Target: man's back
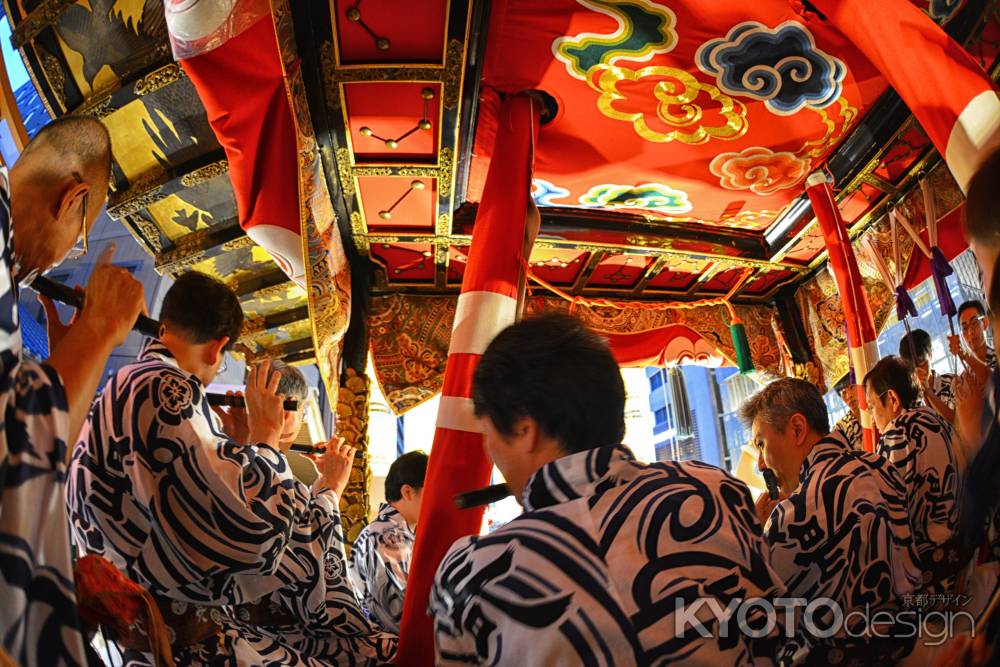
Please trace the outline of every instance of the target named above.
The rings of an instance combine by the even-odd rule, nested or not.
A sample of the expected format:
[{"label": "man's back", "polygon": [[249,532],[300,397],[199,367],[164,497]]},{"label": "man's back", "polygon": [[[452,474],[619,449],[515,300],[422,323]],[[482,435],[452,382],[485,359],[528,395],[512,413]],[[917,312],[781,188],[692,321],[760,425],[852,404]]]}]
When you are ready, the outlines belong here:
[{"label": "man's back", "polygon": [[919,407],[903,413],[893,420],[881,437],[877,452],[895,465],[906,485],[907,496],[914,546],[922,562],[929,561],[936,547],[948,541],[954,532],[957,520],[958,471],[953,448],[954,431],[951,425],[935,411],[926,407]]},{"label": "man's back", "polygon": [[351,552],[351,560],[355,584],[365,610],[373,621],[386,631],[398,634],[415,535],[399,511],[389,504],[384,504],[373,522],[363,529],[356,540]]},{"label": "man's back", "polygon": [[[739,481],[715,467],[692,462],[639,465],[626,448],[615,445],[572,454],[545,465],[529,481],[524,494],[525,514],[487,536],[461,539],[450,550],[437,572],[430,608],[435,617],[438,664],[583,664],[624,666],[676,660],[688,665],[752,664],[760,660],[748,638],[733,627],[728,638],[719,638],[720,628],[701,600],[709,597],[723,609],[733,600],[775,596],[777,579],[767,563],[764,546],[748,489]],[[705,628],[692,627],[692,609],[697,607]]]}]

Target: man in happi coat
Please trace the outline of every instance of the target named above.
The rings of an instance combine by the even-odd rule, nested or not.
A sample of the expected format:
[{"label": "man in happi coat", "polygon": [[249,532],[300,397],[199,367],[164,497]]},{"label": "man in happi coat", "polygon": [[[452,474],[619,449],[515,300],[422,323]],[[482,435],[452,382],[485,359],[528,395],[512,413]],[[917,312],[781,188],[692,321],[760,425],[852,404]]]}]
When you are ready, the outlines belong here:
[{"label": "man in happi coat", "polygon": [[863,450],[863,429],[859,420],[860,412],[857,389],[852,380],[852,374],[848,374],[834,387],[848,408],[847,412],[836,423],[831,431],[831,436],[840,439],[851,449]]},{"label": "man in happi coat", "polygon": [[899,357],[890,356],[882,359],[869,371],[864,380],[864,386],[875,424],[881,435],[875,451],[894,464],[906,484],[906,498],[914,547],[918,557],[917,561],[924,571],[921,592],[938,595],[951,592],[960,565],[956,548],[952,541],[958,519],[957,497],[959,490],[959,472],[953,448],[954,432],[950,423],[934,409],[919,404],[920,393],[911,373],[911,367]]},{"label": "man in happi coat", "polygon": [[[830,600],[845,617],[856,611],[898,610],[905,595],[911,594],[920,582],[921,570],[914,561],[906,503],[906,488],[896,468],[876,454],[848,449],[840,439],[829,437],[828,414],[822,397],[814,385],[799,379],[785,378],[774,381],[748,400],[741,409],[741,417],[752,430],[754,445],[760,450],[759,467],[774,471],[782,496],[775,502],[762,495],[758,504],[772,566],[786,586],[788,597],[813,601]],[[837,611],[826,603],[815,611],[818,632],[802,635],[800,645],[788,648],[802,654],[783,658],[800,660],[807,650],[809,664],[835,664],[845,651],[860,664],[890,664],[913,648],[905,642],[848,641],[845,635],[860,636],[865,629],[856,627],[861,618],[853,617],[851,628],[836,626]],[[838,630],[832,642],[819,641],[826,631]]]},{"label": "man in happi coat", "polygon": [[746,485],[716,467],[693,462],[642,464],[623,445],[625,392],[619,369],[605,341],[570,316],[548,315],[522,321],[502,331],[488,346],[475,371],[472,397],[484,431],[485,447],[526,512],[489,535],[464,538],[454,544],[438,568],[431,597],[438,665],[641,665],[674,663],[688,665],[752,665],[768,659],[772,648],[742,633],[734,620],[724,621],[707,612],[706,599],[725,609],[731,601],[773,596],[777,586]]},{"label": "man in happi coat", "polygon": [[351,555],[352,573],[365,610],[371,620],[385,630],[398,634],[415,535],[414,528],[418,520],[428,460],[428,456],[419,450],[401,455],[390,467],[385,480],[385,503],[381,506],[375,519],[361,531],[352,548]]},{"label": "man in happi coat", "polygon": [[67,451],[78,433],[112,350],[125,340],[137,316],[145,310],[142,286],[124,269],[110,265],[107,252],[98,263],[85,290],[85,305],[73,326],[63,327],[48,303],[50,356],[43,365],[23,358],[18,306],[19,290],[40,273],[63,261],[78,243],[78,254],[84,252],[87,227],[95,221],[107,197],[112,147],[106,128],[96,119],[68,116],[48,124],[29,144],[11,169],[0,168],[0,345],[0,401],[3,407],[3,428],[0,437],[0,648],[17,664],[27,667],[88,664],[77,611],[64,495]]},{"label": "man in happi coat", "polygon": [[[122,368],[101,393],[73,453],[68,494],[74,538],[81,551],[104,556],[153,594],[172,636],[177,665],[256,665],[265,664],[346,665],[382,663],[390,657],[395,643],[373,635],[346,577],[338,509],[339,497],[350,471],[351,448],[334,448],[319,461],[320,476],[310,489],[294,479],[280,445],[285,419],[277,374],[270,374],[267,362],[251,371],[247,387],[247,442],[230,439],[207,403],[205,388],[218,373],[225,351],[239,334],[243,316],[236,295],[224,284],[203,274],[189,273],[178,278],[163,300],[160,338],[148,342],[137,363]],[[125,665],[149,664],[143,627],[134,627],[126,636],[112,637]],[[317,631],[312,644],[300,644],[281,635],[285,627]]]},{"label": "man in happi coat", "polygon": [[935,410],[948,422],[953,423],[955,416],[955,400],[954,387],[955,375],[948,373],[939,373],[931,368],[932,346],[930,335],[923,329],[915,329],[902,338],[899,345],[899,357],[910,366],[927,405]]}]

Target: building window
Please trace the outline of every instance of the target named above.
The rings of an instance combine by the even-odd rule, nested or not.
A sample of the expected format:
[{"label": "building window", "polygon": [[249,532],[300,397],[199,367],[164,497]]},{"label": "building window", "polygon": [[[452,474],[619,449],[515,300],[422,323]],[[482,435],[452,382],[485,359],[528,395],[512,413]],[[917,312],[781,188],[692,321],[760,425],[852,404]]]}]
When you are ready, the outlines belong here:
[{"label": "building window", "polygon": [[655,411],[654,414],[655,423],[658,427],[660,424],[665,425],[668,423],[669,413],[666,408],[660,408]]},{"label": "building window", "polygon": [[662,371],[657,371],[654,375],[650,376],[649,381],[651,390],[655,390],[661,387],[663,383]]}]

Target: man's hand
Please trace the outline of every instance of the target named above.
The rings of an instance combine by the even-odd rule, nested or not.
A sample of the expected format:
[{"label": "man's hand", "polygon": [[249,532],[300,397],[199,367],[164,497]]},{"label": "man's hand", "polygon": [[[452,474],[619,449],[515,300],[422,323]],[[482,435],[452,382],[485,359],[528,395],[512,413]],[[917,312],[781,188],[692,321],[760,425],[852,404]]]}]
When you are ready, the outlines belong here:
[{"label": "man's hand", "polygon": [[[58,346],[71,326],[76,322],[79,316],[79,311],[75,310],[73,315],[68,325],[62,323],[55,303],[48,297],[38,293],[38,299],[42,306],[45,314],[49,346],[49,349],[53,349]],[[83,293],[83,289],[79,285],[74,288],[78,293]]]},{"label": "man's hand", "polygon": [[758,498],[755,504],[756,513],[761,527],[765,527],[774,509],[781,500],[785,499],[783,494],[776,499],[771,499],[768,492],[764,491]]},{"label": "man's hand", "polygon": [[[212,406],[212,410],[218,415],[222,423],[222,430],[235,442],[243,445],[250,444],[248,416],[247,411],[245,407],[232,407]],[[228,391],[227,396],[243,397],[243,393]]]},{"label": "man's hand", "polygon": [[984,435],[981,431],[984,406],[986,399],[986,383],[983,376],[971,369],[957,375],[952,386],[955,398],[955,412],[954,425],[964,445],[961,451],[967,454],[967,462],[971,460],[981,445]]},{"label": "man's hand", "polygon": [[960,339],[958,335],[949,335],[947,338],[948,342],[949,350],[952,355],[959,356],[963,356],[964,351]]},{"label": "man's hand", "polygon": [[84,305],[74,326],[84,326],[90,334],[115,346],[123,344],[140,314],[148,314],[142,286],[127,270],[110,264],[115,247],[110,243],[101,256],[84,291]]},{"label": "man's hand", "polygon": [[254,443],[264,443],[278,450],[284,419],[283,397],[276,392],[280,379],[280,373],[270,371],[270,362],[266,360],[251,369],[247,383],[246,400],[248,416],[249,442]]},{"label": "man's hand", "polygon": [[357,449],[347,444],[342,438],[336,437],[326,445],[325,452],[317,462],[320,475],[315,484],[315,489],[324,486],[332,489],[337,495],[338,499],[342,497],[349,481],[355,455]]}]

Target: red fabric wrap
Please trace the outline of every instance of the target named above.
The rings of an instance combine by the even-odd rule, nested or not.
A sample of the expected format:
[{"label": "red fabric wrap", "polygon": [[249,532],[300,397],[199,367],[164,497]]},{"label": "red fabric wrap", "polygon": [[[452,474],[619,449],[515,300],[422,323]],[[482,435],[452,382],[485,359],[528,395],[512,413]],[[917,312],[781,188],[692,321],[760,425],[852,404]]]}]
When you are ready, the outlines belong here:
[{"label": "red fabric wrap", "polygon": [[[807,192],[824,237],[830,263],[841,299],[848,332],[849,349],[859,348],[878,339],[868,298],[863,286],[863,281],[847,230],[828,183],[824,182],[807,187]],[[869,368],[859,367],[860,357],[853,357],[861,410],[867,410],[867,403],[861,383]],[[876,433],[870,428],[864,428],[864,446],[867,451],[874,451]]]},{"label": "red fabric wrap", "polygon": [[[456,494],[484,486],[488,483],[492,464],[484,451],[481,434],[437,427],[429,462],[419,523],[428,528],[417,531],[401,626],[398,665],[434,665],[433,623],[426,613],[429,594],[437,567],[448,549],[458,538],[480,532],[484,509],[457,510],[452,501]],[[505,103],[499,117],[496,144],[474,228],[468,264],[462,283],[462,292],[491,291],[516,299],[516,288],[523,265],[521,256],[532,174],[533,150],[538,130],[539,109],[527,95],[515,95]],[[471,377],[480,356],[472,354],[450,354],[445,371],[443,397],[470,398]],[[443,400],[439,423],[446,406]]]}]

